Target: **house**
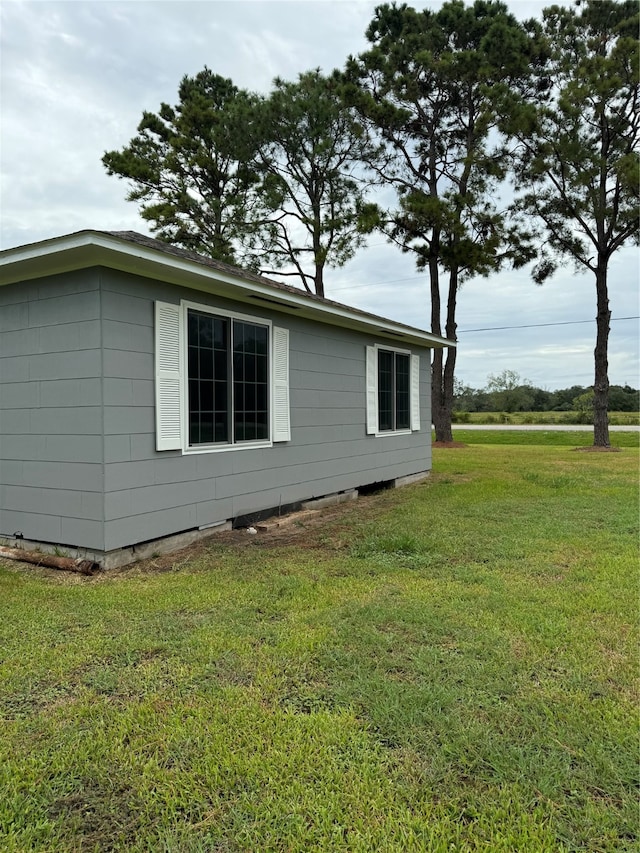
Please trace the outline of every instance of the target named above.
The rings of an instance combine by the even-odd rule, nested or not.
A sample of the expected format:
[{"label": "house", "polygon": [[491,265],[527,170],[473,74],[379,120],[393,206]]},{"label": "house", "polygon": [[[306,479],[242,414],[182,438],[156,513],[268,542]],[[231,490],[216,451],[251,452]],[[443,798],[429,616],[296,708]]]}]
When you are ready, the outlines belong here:
[{"label": "house", "polygon": [[8,545],[33,543],[42,548],[60,546],[111,567],[163,548],[177,547],[230,522],[238,525],[324,495],[349,495],[362,486],[425,477],[431,466],[430,415],[430,348],[452,345],[443,338],[305,293],[297,289],[134,233],[88,230],[0,252],[0,535]]}]

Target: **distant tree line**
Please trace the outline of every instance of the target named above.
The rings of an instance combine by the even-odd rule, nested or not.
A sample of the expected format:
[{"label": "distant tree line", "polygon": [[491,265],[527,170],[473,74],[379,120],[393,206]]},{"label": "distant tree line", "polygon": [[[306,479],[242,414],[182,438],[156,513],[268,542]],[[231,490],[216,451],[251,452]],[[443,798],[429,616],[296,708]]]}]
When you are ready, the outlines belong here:
[{"label": "distant tree line", "polygon": [[[505,370],[500,375],[489,375],[486,387],[478,389],[465,385],[461,380],[456,380],[454,388],[454,412],[534,412],[551,411],[560,412],[575,411],[587,414],[593,411],[594,388],[575,385],[567,388],[550,391],[536,387],[528,380],[521,377],[514,371]],[[640,412],[640,390],[628,386],[610,385],[610,410],[621,412]]]}]

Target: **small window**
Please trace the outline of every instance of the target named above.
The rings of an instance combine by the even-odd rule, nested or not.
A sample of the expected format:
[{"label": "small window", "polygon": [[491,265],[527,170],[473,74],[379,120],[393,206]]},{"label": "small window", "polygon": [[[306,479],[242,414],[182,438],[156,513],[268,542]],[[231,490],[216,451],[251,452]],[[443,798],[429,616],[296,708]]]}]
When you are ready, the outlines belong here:
[{"label": "small window", "polygon": [[378,349],[378,431],[399,430],[408,430],[410,425],[410,356],[407,354]]},{"label": "small window", "polygon": [[420,357],[405,351],[394,350],[376,346],[368,346],[366,353],[367,415],[367,433],[377,435],[402,431],[420,431],[419,381],[420,377]]}]

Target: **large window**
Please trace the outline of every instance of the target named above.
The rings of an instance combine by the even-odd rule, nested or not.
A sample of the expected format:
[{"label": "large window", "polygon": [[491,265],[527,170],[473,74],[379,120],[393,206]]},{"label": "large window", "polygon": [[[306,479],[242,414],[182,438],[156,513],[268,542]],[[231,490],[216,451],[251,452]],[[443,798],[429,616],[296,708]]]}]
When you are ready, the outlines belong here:
[{"label": "large window", "polygon": [[188,383],[188,423],[189,445],[267,441],[269,437],[269,326],[189,309],[187,323]]},{"label": "large window", "polygon": [[383,346],[369,346],[366,350],[367,414],[367,434],[382,435],[397,432],[420,431],[419,383],[420,379],[420,357],[407,351],[388,348]]},{"label": "large window", "polygon": [[158,451],[175,450],[204,453],[268,445],[291,440],[289,397],[289,331],[268,321],[184,301],[179,304],[159,302],[155,303],[155,361],[156,447]]}]

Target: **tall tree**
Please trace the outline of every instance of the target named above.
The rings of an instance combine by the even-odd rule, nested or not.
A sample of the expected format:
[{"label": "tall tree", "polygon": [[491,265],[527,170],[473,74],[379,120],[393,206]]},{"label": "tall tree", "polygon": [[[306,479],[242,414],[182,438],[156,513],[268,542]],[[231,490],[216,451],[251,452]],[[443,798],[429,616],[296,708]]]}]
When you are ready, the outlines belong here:
[{"label": "tall tree", "polygon": [[262,106],[262,120],[258,123],[257,166],[263,178],[260,195],[263,206],[263,216],[254,248],[260,253],[263,272],[269,263],[284,275],[297,276],[308,291],[324,296],[325,287],[324,276],[325,267],[341,266],[350,259],[364,239],[357,225],[365,205],[362,162],[367,152],[367,140],[361,124],[340,99],[335,83],[316,70],[301,74],[295,83],[276,78],[273,90]]},{"label": "tall tree", "polygon": [[341,101],[334,82],[313,71],[300,75],[296,83],[275,79],[272,93],[266,99],[237,88],[231,81],[205,69],[194,77],[183,77],[179,89],[179,102],[174,108],[163,102],[158,113],[144,112],[135,137],[122,150],[106,152],[102,160],[109,174],[130,180],[129,200],[141,203],[140,212],[160,239],[230,263],[239,263],[265,273],[278,270],[281,275],[298,277],[306,289],[323,297],[325,267],[345,264],[364,240],[357,223],[366,207],[361,163],[368,148],[362,126]]},{"label": "tall tree", "polygon": [[[377,128],[387,148],[387,158],[372,165],[382,180],[396,188],[399,206],[380,221],[381,228],[406,251],[415,252],[418,268],[428,270],[431,300],[431,331],[456,341],[456,311],[459,286],[467,277],[491,274],[507,262],[520,266],[532,258],[525,233],[516,229],[494,202],[507,168],[501,122],[512,85],[525,87],[538,56],[537,32],[533,22],[521,25],[502,2],[479,0],[467,8],[461,0],[449,0],[436,13],[428,9],[420,12],[406,5],[380,5],[366,33],[372,48],[346,64],[347,96],[370,125]],[[432,413],[437,440],[450,441],[456,349],[434,350],[432,370]],[[446,273],[446,284],[441,284],[441,272]]]},{"label": "tall tree", "polygon": [[158,113],[144,112],[135,137],[122,150],[106,152],[102,159],[108,173],[128,180],[132,185],[126,199],[141,203],[140,213],[160,239],[229,263],[243,263],[255,267],[255,259],[243,249],[251,232],[258,177],[253,162],[254,151],[245,129],[255,111],[256,98],[206,68],[194,77],[184,76],[179,87],[179,103],[174,107],[162,102]]},{"label": "tall tree", "polygon": [[612,255],[626,243],[639,240],[640,161],[639,148],[640,113],[639,108],[638,0],[586,0],[582,8],[551,7],[544,10],[545,31],[552,49],[551,61],[538,87],[547,97],[528,100],[518,118],[519,155],[518,184],[527,188],[520,198],[520,209],[542,221],[546,241],[533,275],[538,284],[548,279],[562,259],[572,259],[577,269],[594,274],[597,301],[594,394],[594,446],[609,447],[608,412],[609,391],[608,364],[609,311],[608,268]]}]

